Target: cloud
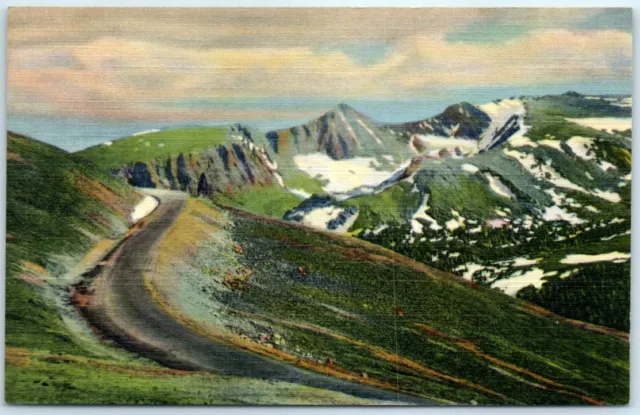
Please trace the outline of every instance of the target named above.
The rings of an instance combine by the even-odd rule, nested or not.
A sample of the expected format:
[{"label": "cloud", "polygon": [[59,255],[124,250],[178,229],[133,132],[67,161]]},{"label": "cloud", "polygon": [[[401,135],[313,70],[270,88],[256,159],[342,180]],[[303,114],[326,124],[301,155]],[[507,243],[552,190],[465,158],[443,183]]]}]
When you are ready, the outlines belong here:
[{"label": "cloud", "polygon": [[[204,107],[171,107],[170,102],[279,97],[319,98],[323,97],[396,99],[441,92],[452,87],[524,86],[584,82],[628,81],[631,86],[632,36],[625,30],[601,28],[575,29],[576,22],[585,22],[598,11],[583,8],[570,14],[564,9],[431,9],[158,9],[34,9],[28,14],[12,8],[9,17],[9,49],[8,54],[9,112],[15,114],[47,114],[101,118],[158,119],[244,119],[248,117],[294,116],[305,111],[289,109],[284,116],[269,108],[237,109]],[[481,42],[451,41],[451,34],[479,25],[490,28],[492,24],[523,24],[527,29],[506,39]]]}]

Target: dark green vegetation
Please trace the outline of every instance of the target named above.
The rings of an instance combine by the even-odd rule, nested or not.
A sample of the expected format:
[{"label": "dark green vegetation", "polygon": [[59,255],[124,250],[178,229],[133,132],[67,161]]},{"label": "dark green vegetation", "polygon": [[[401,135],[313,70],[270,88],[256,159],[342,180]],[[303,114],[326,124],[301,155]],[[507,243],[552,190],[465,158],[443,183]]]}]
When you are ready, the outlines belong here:
[{"label": "dark green vegetation", "polygon": [[[476,283],[488,285],[496,279],[507,278],[518,268],[505,266],[500,262],[517,257],[542,258],[539,265],[547,272],[555,272],[556,276],[550,276],[539,290],[530,285],[519,292],[518,296],[564,316],[626,331],[630,330],[630,264],[605,263],[572,265],[559,262],[567,255],[578,252],[593,255],[605,252],[625,252],[630,247],[630,236],[624,233],[629,224],[613,225],[608,229],[598,228],[585,232],[583,226],[545,224],[535,230],[533,237],[507,229],[484,229],[482,233],[470,235],[463,230],[454,232],[452,240],[441,239],[437,241],[421,240],[410,242],[405,236],[412,231],[408,226],[392,226],[375,235],[370,233],[362,238],[377,244],[390,247],[396,252],[451,272],[460,271],[460,267],[467,263],[482,264],[492,264],[483,271],[475,273],[473,279]],[[618,230],[620,236],[604,241],[600,239]],[[460,253],[455,257],[443,255],[443,252]],[[570,271],[570,276],[563,278],[558,276]]]},{"label": "dark green vegetation", "polygon": [[631,283],[630,278],[621,278],[627,275],[631,275],[631,268],[629,262],[621,264],[604,263],[588,265],[567,279],[551,278],[538,290],[530,286],[525,288],[518,293],[518,297],[530,301],[557,313],[572,318],[628,331],[630,327],[630,303]]},{"label": "dark green vegetation", "polygon": [[[245,338],[326,368],[399,387],[402,391],[448,402],[490,404],[579,404],[600,402],[623,403],[628,400],[628,343],[620,338],[594,332],[537,314],[520,301],[411,261],[385,250],[347,238],[312,232],[307,229],[243,215],[232,217],[233,226],[214,234],[177,274],[186,295],[183,306],[195,319],[218,324]],[[244,283],[224,286],[221,280],[236,275],[251,275]],[[242,247],[235,255],[228,254],[233,246]]]},{"label": "dark green vegetation", "polygon": [[[595,254],[630,251],[629,225],[631,217],[631,188],[628,176],[631,171],[631,141],[626,133],[600,131],[570,122],[566,118],[597,117],[630,117],[630,109],[613,105],[604,99],[589,99],[578,94],[568,94],[525,99],[528,144],[511,145],[509,141],[497,148],[460,160],[424,161],[412,178],[414,186],[401,182],[375,196],[359,196],[340,203],[360,207],[360,215],[350,230],[364,239],[444,270],[463,274],[467,263],[487,266],[484,271],[473,274],[474,282],[490,285],[523,269],[500,264],[517,257],[541,258],[538,267],[549,273],[573,272],[569,277],[549,276],[538,296],[533,286],[528,287],[526,298],[563,315],[623,330],[629,330],[629,294],[624,291],[631,281],[628,268],[609,263],[599,265],[601,272],[589,264],[563,265],[559,261],[569,254]],[[418,199],[427,198],[428,213],[443,229],[430,229],[431,222],[418,218],[422,231],[416,232],[410,221],[420,206]],[[588,155],[594,159],[586,160],[575,154],[566,141],[577,136],[590,138],[594,144]],[[572,224],[565,221],[543,219],[542,212],[556,205],[585,222]],[[509,199],[490,189],[486,174],[499,179],[514,196]],[[453,210],[467,221],[459,228],[450,232],[444,224],[454,217]],[[513,155],[535,159],[537,175],[531,174]],[[503,229],[492,229],[485,220],[508,220]],[[620,196],[618,203],[597,195],[602,190]],[[478,169],[475,173],[463,169],[466,163]],[[568,181],[568,185],[585,189],[567,188],[560,179]],[[380,204],[378,199],[399,201]],[[558,194],[564,198],[560,205],[556,199]],[[555,173],[551,174],[545,166],[550,166]],[[589,285],[586,280],[601,281]],[[372,232],[383,224],[386,228]]]}]

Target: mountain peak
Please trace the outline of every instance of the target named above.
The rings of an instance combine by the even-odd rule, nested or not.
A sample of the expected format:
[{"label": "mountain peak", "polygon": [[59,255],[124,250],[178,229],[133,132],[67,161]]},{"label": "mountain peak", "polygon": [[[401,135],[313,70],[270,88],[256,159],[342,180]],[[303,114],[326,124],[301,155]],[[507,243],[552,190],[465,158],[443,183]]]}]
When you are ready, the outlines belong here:
[{"label": "mountain peak", "polygon": [[344,113],[345,112],[355,111],[355,109],[347,104],[345,103],[339,103],[339,104],[335,106],[335,107],[328,111],[328,113],[333,113],[340,112]]},{"label": "mountain peak", "polygon": [[581,97],[585,96],[573,90],[570,90],[561,95],[575,97]]}]

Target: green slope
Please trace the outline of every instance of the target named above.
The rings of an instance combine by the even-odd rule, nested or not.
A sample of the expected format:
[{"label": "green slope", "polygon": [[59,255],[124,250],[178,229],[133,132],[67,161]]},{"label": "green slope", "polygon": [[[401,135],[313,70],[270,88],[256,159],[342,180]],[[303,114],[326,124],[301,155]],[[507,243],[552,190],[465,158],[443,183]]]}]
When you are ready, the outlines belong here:
[{"label": "green slope", "polygon": [[125,185],[109,177],[96,166],[74,160],[68,153],[49,145],[9,132],[8,136],[7,197],[7,273],[6,346],[11,347],[22,347],[64,352],[81,352],[64,326],[51,298],[44,295],[53,291],[56,299],[68,278],[67,273],[100,239],[114,237],[128,229],[127,217],[133,205],[140,197]]},{"label": "green slope", "polygon": [[140,197],[131,187],[105,173],[101,167],[49,145],[9,131],[7,151],[7,251],[5,359],[5,398],[7,402],[25,404],[300,404],[366,404],[370,402],[335,393],[290,384],[167,370],[152,362],[106,343],[93,333],[71,304],[70,287],[80,278],[78,263],[96,244],[115,243],[128,228],[128,214]]},{"label": "green slope", "polygon": [[[232,214],[210,206],[206,212],[205,201],[190,201],[166,243],[166,249],[185,249],[181,260],[165,269],[166,276],[153,281],[159,292],[166,293],[171,309],[205,331],[210,330],[243,347],[325,373],[376,384],[444,402],[491,404],[548,404],[625,403],[628,399],[628,344],[623,335],[600,330],[552,316],[521,301],[465,281],[375,246],[347,237],[340,237],[238,212]],[[180,247],[189,230],[179,224],[201,222],[207,237]]]},{"label": "green slope", "polygon": [[229,127],[192,127],[159,131],[115,140],[109,145],[104,144],[91,147],[74,154],[92,162],[104,168],[116,168],[126,164],[138,162],[146,162],[169,155],[177,155],[181,153],[198,153],[209,148],[222,144],[227,144]]}]

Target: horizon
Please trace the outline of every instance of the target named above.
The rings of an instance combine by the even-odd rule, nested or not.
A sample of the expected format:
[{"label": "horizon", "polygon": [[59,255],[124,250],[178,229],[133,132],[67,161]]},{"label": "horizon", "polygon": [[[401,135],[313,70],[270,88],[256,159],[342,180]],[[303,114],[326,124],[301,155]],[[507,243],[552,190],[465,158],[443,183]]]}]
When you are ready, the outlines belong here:
[{"label": "horizon", "polygon": [[[605,93],[601,91],[591,92],[569,88],[560,93],[557,88],[538,94],[512,94],[490,99],[468,100],[462,99],[445,103],[444,101],[430,101],[429,105],[424,105],[426,101],[407,101],[403,102],[391,101],[365,102],[361,101],[349,102],[337,102],[331,106],[317,105],[318,110],[309,116],[290,120],[251,120],[247,122],[243,120],[227,121],[206,120],[190,122],[168,121],[164,123],[155,120],[125,121],[33,116],[7,115],[7,130],[50,144],[69,152],[76,152],[105,142],[128,138],[134,134],[154,129],[165,130],[187,127],[227,126],[238,123],[265,133],[269,131],[297,126],[310,121],[341,105],[346,105],[369,117],[380,124],[398,124],[426,119],[441,113],[450,105],[463,102],[470,102],[473,106],[512,97],[535,97],[547,95],[560,95],[573,91],[586,96],[632,96],[630,92],[626,94],[620,91]],[[415,109],[409,113],[417,116],[404,118],[407,107]],[[423,108],[428,108],[423,117],[418,115]],[[329,100],[323,100],[319,103],[325,103]],[[388,106],[396,105],[395,109]]]},{"label": "horizon", "polygon": [[348,8],[292,9],[257,8],[245,9],[43,8],[9,10],[8,45],[8,127],[67,149],[78,149],[129,134],[132,128],[156,128],[180,125],[241,123],[267,130],[301,124],[343,101],[379,122],[399,122],[423,119],[441,112],[448,105],[462,101],[478,104],[512,96],[558,94],[572,89],[587,94],[632,94],[632,34],[631,9],[534,9],[427,8],[353,9]]}]

